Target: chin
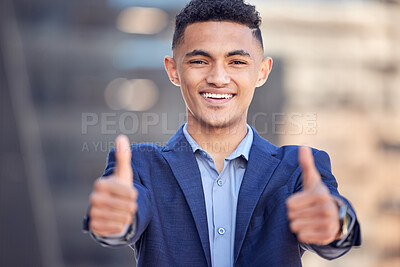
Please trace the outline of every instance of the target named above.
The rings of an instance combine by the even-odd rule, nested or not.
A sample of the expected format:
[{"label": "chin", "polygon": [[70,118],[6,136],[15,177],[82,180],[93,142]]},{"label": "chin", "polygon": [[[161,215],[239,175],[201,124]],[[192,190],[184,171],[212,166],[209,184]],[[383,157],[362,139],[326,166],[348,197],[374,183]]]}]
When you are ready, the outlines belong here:
[{"label": "chin", "polygon": [[231,118],[225,118],[227,119],[221,118],[212,118],[214,119],[203,120],[201,121],[203,126],[207,127],[208,128],[226,128],[233,127],[240,121],[236,120],[232,120]]}]

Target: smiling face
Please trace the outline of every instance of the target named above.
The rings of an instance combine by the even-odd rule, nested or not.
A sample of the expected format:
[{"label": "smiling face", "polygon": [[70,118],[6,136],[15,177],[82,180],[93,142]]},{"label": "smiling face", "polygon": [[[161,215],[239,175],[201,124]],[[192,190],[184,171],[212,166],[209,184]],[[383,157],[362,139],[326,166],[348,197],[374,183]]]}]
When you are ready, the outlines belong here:
[{"label": "smiling face", "polygon": [[165,57],[165,66],[171,82],[181,87],[181,91],[186,104],[189,125],[204,127],[225,128],[246,127],[247,112],[253,96],[255,88],[265,83],[272,66],[272,60],[268,58],[264,59],[262,47],[259,42],[254,36],[251,29],[246,26],[236,23],[223,21],[219,22],[210,21],[193,23],[186,28],[182,42],[174,50],[174,58]]}]

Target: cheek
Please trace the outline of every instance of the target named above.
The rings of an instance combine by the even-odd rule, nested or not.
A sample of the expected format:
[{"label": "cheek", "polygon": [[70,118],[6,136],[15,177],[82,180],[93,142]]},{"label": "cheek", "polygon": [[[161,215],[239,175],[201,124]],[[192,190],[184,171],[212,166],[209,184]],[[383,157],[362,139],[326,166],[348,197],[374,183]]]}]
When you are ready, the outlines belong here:
[{"label": "cheek", "polygon": [[258,79],[258,74],[257,69],[255,65],[252,65],[245,68],[241,69],[234,70],[230,73],[231,77],[243,86],[250,86],[254,84],[255,85]]},{"label": "cheek", "polygon": [[236,75],[235,78],[235,82],[240,90],[240,93],[247,96],[248,95],[249,97],[253,95],[256,85],[258,78],[253,75],[249,75],[249,73],[241,73],[240,75]]},{"label": "cheek", "polygon": [[181,81],[181,92],[185,102],[187,105],[192,107],[193,109],[193,106],[197,106],[193,103],[195,102],[195,97],[196,91],[192,84],[191,85],[190,80],[184,79],[185,80]]},{"label": "cheek", "polygon": [[185,91],[190,92],[195,90],[197,81],[196,79],[196,75],[193,75],[193,73],[189,71],[184,71],[180,77],[181,85],[181,87],[185,89]]}]

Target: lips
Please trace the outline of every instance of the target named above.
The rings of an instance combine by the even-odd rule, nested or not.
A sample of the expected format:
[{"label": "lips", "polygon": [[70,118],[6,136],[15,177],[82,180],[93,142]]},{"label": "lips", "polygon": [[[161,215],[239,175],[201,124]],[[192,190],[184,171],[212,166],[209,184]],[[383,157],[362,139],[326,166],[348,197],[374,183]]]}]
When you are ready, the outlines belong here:
[{"label": "lips", "polygon": [[220,105],[228,102],[232,100],[232,98],[234,98],[236,94],[231,93],[226,91],[221,91],[215,92],[215,90],[213,91],[204,91],[200,93],[200,94],[205,101],[210,104],[215,105]]},{"label": "lips", "polygon": [[219,99],[229,99],[233,97],[235,95],[227,93],[223,94],[217,93],[201,93],[201,94],[204,98]]}]

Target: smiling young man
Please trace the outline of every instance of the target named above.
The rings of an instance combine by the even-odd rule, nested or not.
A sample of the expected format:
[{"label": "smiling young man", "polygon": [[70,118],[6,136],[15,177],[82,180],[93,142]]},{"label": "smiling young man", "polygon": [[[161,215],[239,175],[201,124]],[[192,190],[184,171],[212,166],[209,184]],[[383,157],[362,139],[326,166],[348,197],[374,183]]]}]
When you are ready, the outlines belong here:
[{"label": "smiling young man", "polygon": [[[247,134],[247,114],[249,106],[252,100],[255,88],[264,84],[272,67],[272,58],[264,59],[262,45],[255,37],[253,31],[248,26],[228,21],[207,21],[194,23],[187,26],[185,33],[174,45],[173,52],[173,58],[165,57],[165,67],[172,83],[181,87],[182,94],[186,104],[188,117],[187,131],[200,146],[214,159],[218,172],[221,172],[224,166],[224,159],[231,154]],[[213,146],[216,142],[220,146]]]},{"label": "smiling young man", "polygon": [[105,173],[106,179],[97,179],[90,199],[91,205],[85,221],[85,227],[97,241],[106,246],[131,246],[135,251],[138,266],[301,266],[301,257],[306,250],[312,251],[327,259],[334,259],[344,254],[354,245],[360,245],[360,229],[354,211],[346,199],[339,195],[336,181],[331,172],[329,158],[325,152],[292,146],[276,147],[260,137],[253,128],[246,124],[247,114],[255,89],[265,83],[272,68],[272,58],[264,58],[261,34],[259,28],[261,21],[255,7],[238,0],[226,1],[216,0],[206,1],[192,0],[177,16],[173,44],[173,57],[164,57],[165,68],[172,83],[180,87],[187,109],[187,121],[163,148],[152,144],[129,145],[127,137],[121,136],[116,139],[116,149],[110,152]]}]

